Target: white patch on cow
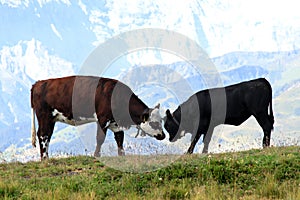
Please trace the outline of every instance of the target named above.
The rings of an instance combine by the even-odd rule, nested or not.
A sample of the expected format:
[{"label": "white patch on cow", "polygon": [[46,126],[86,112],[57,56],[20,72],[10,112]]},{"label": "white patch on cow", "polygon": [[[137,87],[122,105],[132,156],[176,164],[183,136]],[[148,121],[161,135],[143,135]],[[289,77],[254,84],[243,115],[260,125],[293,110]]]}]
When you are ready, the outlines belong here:
[{"label": "white patch on cow", "polygon": [[180,137],[186,136],[185,135],[185,131],[184,130],[180,132]]},{"label": "white patch on cow", "polygon": [[98,121],[97,114],[95,112],[93,115],[96,120],[97,121]]},{"label": "white patch on cow", "polygon": [[41,145],[43,149],[46,148],[47,150],[47,145],[48,141],[46,140],[44,141],[43,142],[42,140]]},{"label": "white patch on cow", "polygon": [[42,156],[42,158],[48,158],[48,153],[49,141],[47,136],[43,137],[42,135],[40,138],[41,142],[42,143],[40,143],[43,150],[45,149],[45,151],[43,151]]},{"label": "white patch on cow", "polygon": [[92,114],[94,115],[90,117],[79,117],[79,120],[69,119],[56,109],[54,109],[54,111],[52,113],[53,116],[55,116],[55,120],[61,122],[71,125],[75,126],[84,124],[93,122],[97,122],[98,121],[96,113]]},{"label": "white patch on cow", "polygon": [[115,122],[111,122],[113,123],[109,123],[108,128],[109,129],[114,132],[116,132],[128,130],[128,128],[124,127],[117,126],[119,125]]},{"label": "white patch on cow", "polygon": [[[151,136],[156,136],[161,135],[162,129],[161,124],[162,118],[159,111],[159,108],[154,108],[156,109],[153,109],[148,120],[148,121],[141,123],[140,126],[143,131]],[[155,124],[159,123],[159,127],[153,127],[151,126],[151,122],[154,122]]]},{"label": "white patch on cow", "polygon": [[48,157],[48,156],[47,152],[43,152],[42,157],[43,159],[47,159]]},{"label": "white patch on cow", "polygon": [[111,122],[109,121],[107,121],[105,127],[106,128],[108,128]]}]

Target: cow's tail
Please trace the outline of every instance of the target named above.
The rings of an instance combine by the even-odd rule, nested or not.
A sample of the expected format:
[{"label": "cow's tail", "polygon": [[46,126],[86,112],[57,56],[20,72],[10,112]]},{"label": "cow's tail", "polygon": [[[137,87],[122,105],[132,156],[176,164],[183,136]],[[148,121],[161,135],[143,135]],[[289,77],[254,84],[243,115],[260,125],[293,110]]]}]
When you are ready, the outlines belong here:
[{"label": "cow's tail", "polygon": [[33,98],[34,94],[33,96],[34,90],[34,86],[36,85],[33,85],[31,89],[31,105],[32,117],[31,130],[31,134],[32,146],[35,147],[36,147],[36,133],[35,118],[36,114],[34,106],[34,100]]},{"label": "cow's tail", "polygon": [[35,118],[35,111],[33,107],[32,110],[32,121],[31,128],[31,132],[32,146],[35,147],[36,147],[36,133]]},{"label": "cow's tail", "polygon": [[274,117],[272,107],[272,99],[270,102],[270,107],[269,105],[270,112],[269,116],[272,123],[272,131],[274,129],[274,125],[273,127],[274,121]]},{"label": "cow's tail", "polygon": [[272,104],[272,88],[270,84],[269,83],[270,92],[269,99],[270,97],[269,102],[269,118],[272,124],[272,131],[274,129],[274,125],[273,127],[274,123],[274,118]]}]

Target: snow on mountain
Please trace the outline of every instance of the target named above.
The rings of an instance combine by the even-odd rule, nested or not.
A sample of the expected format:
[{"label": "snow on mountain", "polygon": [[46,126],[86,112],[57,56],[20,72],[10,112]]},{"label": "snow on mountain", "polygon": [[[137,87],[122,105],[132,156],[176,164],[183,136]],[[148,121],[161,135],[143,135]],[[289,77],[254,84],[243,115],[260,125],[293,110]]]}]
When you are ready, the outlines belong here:
[{"label": "snow on mountain", "polygon": [[74,74],[73,65],[69,62],[62,59],[55,55],[49,55],[48,50],[43,47],[39,41],[33,39],[30,41],[21,41],[13,47],[3,46],[0,52],[0,100],[1,104],[0,115],[0,151],[4,151],[8,146],[13,145],[22,146],[30,142],[30,137],[28,129],[29,127],[31,117],[30,112],[30,92],[31,84],[36,80],[44,79],[52,77],[57,77],[70,75]]},{"label": "snow on mountain", "polygon": [[[38,151],[30,146],[30,86],[37,80],[76,74],[85,60],[95,47],[108,39],[130,30],[146,28],[160,28],[178,32],[197,42],[212,59],[224,85],[227,85],[259,77],[266,77],[273,85],[275,122],[273,145],[299,145],[299,127],[298,123],[300,110],[297,99],[299,99],[300,49],[299,23],[300,15],[294,0],[289,0],[272,2],[255,0],[247,2],[237,0],[229,1],[209,0],[171,1],[146,1],[138,0],[128,1],[48,0],[0,0],[0,106],[0,160],[12,161],[17,160],[22,161],[38,159]],[[206,88],[204,76],[182,58],[177,57],[165,51],[155,52],[142,49],[128,54],[111,64],[121,69],[103,75],[116,77],[128,84],[139,97],[151,107],[161,102],[163,109],[169,108],[174,109],[194,92]],[[90,125],[79,129],[60,124],[56,126],[50,148],[50,155],[61,156],[77,154],[90,154],[94,151],[95,125]],[[260,148],[261,144],[261,131],[255,120],[251,119],[240,127],[220,126],[215,132],[210,151],[215,152]],[[137,130],[133,128],[126,132],[125,149],[129,154],[150,154],[158,152],[167,153],[171,152],[182,153],[189,147],[189,135],[176,143],[160,142],[148,137],[134,138]],[[104,155],[116,155],[116,147],[112,134],[108,134],[103,150]],[[195,151],[201,151],[201,141]]]},{"label": "snow on mountain", "polygon": [[62,59],[56,55],[49,55],[49,51],[42,45],[40,41],[35,41],[37,40],[33,39],[29,41],[21,41],[16,45],[11,47],[5,46],[0,50],[1,60],[0,69],[11,75],[13,79],[24,84],[26,86],[30,86],[33,80],[39,80],[46,79],[51,77],[71,75],[74,74],[74,71],[72,63]]},{"label": "snow on mountain", "polygon": [[299,33],[300,24],[296,22],[299,20],[299,14],[297,13],[296,2],[292,0],[271,2],[269,1],[262,1],[256,0],[247,2],[238,0],[228,1],[222,1],[214,0],[200,3],[203,13],[200,17],[204,31],[210,46],[212,56],[218,56],[229,52],[242,51],[265,51],[269,52],[288,51],[295,49],[299,49],[300,46]]},{"label": "snow on mountain", "polygon": [[[0,20],[0,27],[6,27],[6,31],[0,32],[1,43],[16,44],[20,39],[30,40],[33,36],[47,46],[68,60],[75,60],[77,65],[81,64],[93,47],[92,45],[96,45],[120,33],[131,30],[143,28],[161,28],[175,31],[185,35],[199,43],[204,50],[212,57],[218,56],[235,51],[287,51],[299,49],[298,19],[299,15],[293,0],[272,2],[272,6],[257,0],[246,3],[238,0],[230,1],[201,1],[195,0],[187,1],[155,1],[147,2],[140,0],[136,0],[128,2],[110,1],[97,2],[82,0],[73,2],[64,0],[28,1],[17,1],[1,0],[0,12],[5,20]],[[14,22],[8,26],[7,21]]]},{"label": "snow on mountain", "polygon": [[[74,74],[73,64],[64,60],[55,55],[49,55],[48,50],[43,47],[39,41],[33,39],[30,41],[22,41],[12,47],[4,46],[0,51],[0,61],[1,59],[0,67],[1,75],[0,73],[1,97],[4,106],[5,104],[9,108],[11,112],[6,112],[2,113],[3,119],[8,118],[13,115],[21,116],[20,119],[24,116],[29,116],[28,112],[29,106],[29,93],[32,83],[36,80],[47,79],[45,78],[65,76]],[[8,120],[10,125],[13,125],[13,123],[23,121],[14,116],[15,120]]]}]

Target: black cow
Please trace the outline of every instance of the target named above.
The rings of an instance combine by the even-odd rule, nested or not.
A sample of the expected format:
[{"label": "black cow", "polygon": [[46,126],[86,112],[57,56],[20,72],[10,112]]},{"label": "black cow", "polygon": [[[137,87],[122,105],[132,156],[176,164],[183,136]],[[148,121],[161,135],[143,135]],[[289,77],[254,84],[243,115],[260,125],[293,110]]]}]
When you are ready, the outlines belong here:
[{"label": "black cow", "polygon": [[192,133],[192,141],[187,153],[191,154],[201,135],[204,134],[204,144],[203,153],[207,153],[209,144],[214,127],[221,124],[226,124],[238,126],[248,119],[252,114],[262,128],[264,133],[263,142],[263,147],[268,147],[270,144],[271,130],[273,130],[274,119],[272,107],[272,89],[270,84],[265,78],[261,78],[252,80],[221,88],[206,89],[198,92],[190,97],[187,101],[183,103],[171,114],[169,109],[166,114],[164,127],[170,135],[169,141],[173,142],[184,135],[186,133]]},{"label": "black cow", "polygon": [[107,128],[114,132],[116,141],[118,146],[118,155],[124,155],[123,144],[124,134],[123,130],[127,129],[132,125],[138,125],[143,132],[160,140],[164,139],[165,135],[162,130],[162,119],[159,112],[159,105],[152,110],[136,96],[129,87],[117,80],[105,78],[89,76],[71,76],[67,77],[38,81],[32,86],[31,93],[32,121],[32,145],[35,146],[36,141],[35,118],[35,114],[39,124],[37,135],[39,140],[41,159],[48,158],[48,149],[50,140],[53,133],[54,127],[57,121],[76,126],[79,125],[92,122],[98,122],[97,135],[97,144],[94,156],[100,156],[100,150],[101,146],[104,141]]}]

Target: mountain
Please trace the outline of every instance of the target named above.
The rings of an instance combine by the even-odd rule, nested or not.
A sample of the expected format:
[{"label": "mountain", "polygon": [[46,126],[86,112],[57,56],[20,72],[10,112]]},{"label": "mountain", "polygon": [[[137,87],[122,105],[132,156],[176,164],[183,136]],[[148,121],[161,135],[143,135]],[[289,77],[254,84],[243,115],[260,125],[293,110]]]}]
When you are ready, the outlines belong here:
[{"label": "mountain", "polygon": [[[148,105],[153,108],[159,101],[164,110],[168,108],[172,110],[187,99],[190,95],[199,90],[207,88],[203,79],[192,67],[189,63],[181,62],[175,62],[175,63],[163,65],[135,66],[124,72],[117,78],[129,85],[138,96]],[[18,159],[38,159],[38,151],[35,151],[34,157],[32,157],[32,148],[30,142],[30,101],[29,94],[31,85],[21,84],[30,79],[24,70],[15,70],[15,74],[11,71],[12,76],[8,76],[1,72],[1,76],[5,75],[7,79],[1,78],[1,84],[5,85],[7,81],[17,86],[9,89],[2,90],[0,100],[3,102],[1,122],[0,142],[0,151],[6,154],[15,150]],[[295,120],[299,118],[300,105],[296,100],[300,94],[299,81],[291,81],[288,88],[285,84],[281,85],[274,81],[270,83],[281,87],[273,87],[273,93],[275,98],[273,103],[276,121],[274,135],[279,134],[278,138],[274,136],[273,143],[275,145],[297,144],[300,142],[296,139],[297,131],[293,132],[291,131],[283,137],[278,131],[285,131],[287,127],[282,126],[287,123],[287,119],[293,118],[295,122],[293,126],[293,130],[298,130],[299,127]],[[84,126],[76,128],[58,123],[55,128],[55,132],[51,141],[50,152],[52,156],[61,156],[83,154],[91,154],[94,150],[96,128],[94,124]],[[212,143],[212,152],[227,151],[234,149],[260,148],[261,139],[262,135],[260,128],[254,119],[251,119],[239,127],[224,126],[216,129]],[[157,152],[164,153],[173,152],[182,153],[188,148],[190,137],[189,135],[175,143],[169,143],[168,141],[158,142],[154,139],[147,137],[134,138],[137,129],[133,128],[126,132],[125,143],[125,148],[128,154],[151,154]],[[273,80],[272,73],[269,73],[268,68],[257,66],[244,65],[234,68],[229,68],[220,72],[220,76],[223,81],[224,86],[251,79],[262,77]],[[103,148],[104,155],[116,155],[116,146],[113,138],[113,134],[109,133]],[[72,66],[61,68],[59,73],[69,74]],[[247,62],[247,57],[243,56],[239,57],[239,53],[236,53],[237,62]],[[265,64],[269,66],[268,59],[269,56],[264,55],[266,58]],[[285,107],[286,103],[284,99],[292,99]],[[199,142],[197,149],[201,148],[202,142]],[[248,52],[249,58],[253,56]],[[218,146],[217,151],[213,146]],[[16,66],[22,66],[19,62]],[[237,141],[249,141],[243,143]],[[28,156],[24,152],[30,152]],[[280,76],[287,72],[283,71]],[[226,54],[223,59],[226,59]]]},{"label": "mountain", "polygon": [[[244,3],[236,2],[232,3],[217,0],[209,1],[192,0],[187,2],[152,1],[148,2],[137,0],[128,2],[110,1],[28,0],[22,1],[0,0],[0,7],[0,106],[0,160],[10,161],[15,160],[25,161],[38,159],[38,150],[31,147],[30,139],[30,87],[37,80],[76,74],[80,71],[82,65],[96,47],[109,39],[127,31],[150,28],[174,31],[187,37],[196,43],[207,53],[217,70],[216,79],[220,79],[224,86],[259,77],[265,77],[271,82],[273,89],[273,99],[275,118],[275,127],[272,139],[272,145],[298,145],[300,104],[298,106],[300,74],[300,53],[298,11],[292,2],[280,1],[273,2],[271,7],[258,0]],[[159,101],[164,109],[174,109],[196,91],[207,88],[206,74],[201,73],[197,69],[205,66],[194,66],[175,52],[149,49],[145,48],[124,52],[108,66],[102,76],[117,78],[128,84],[139,97],[150,106],[155,106]],[[50,155],[61,156],[79,154],[91,154],[94,148],[95,126],[91,125],[76,128],[57,123],[50,147]],[[254,120],[251,119],[240,127],[222,126],[217,128],[210,150],[214,152],[260,148],[262,132]],[[128,154],[182,153],[187,149],[190,139],[188,135],[176,143],[160,142],[148,137],[134,138],[137,129],[132,128],[126,133],[125,148]],[[108,134],[103,150],[105,155],[116,155],[115,143],[112,134]],[[173,41],[170,45],[174,45],[183,41]],[[201,141],[195,151],[201,150]],[[150,38],[138,38],[135,42]]]}]

